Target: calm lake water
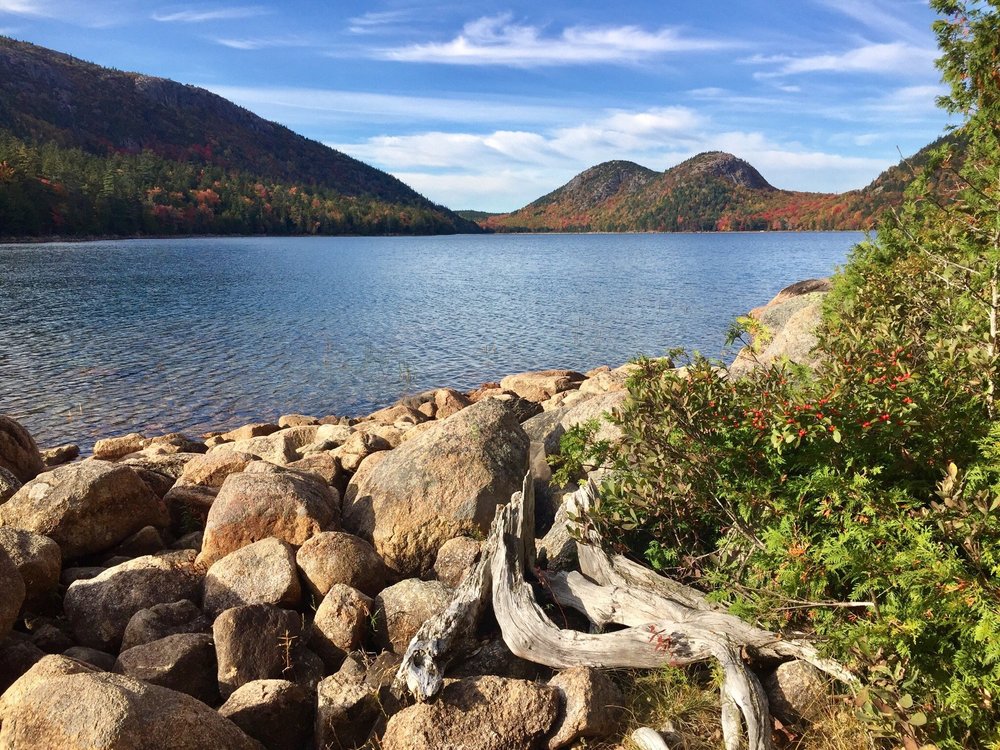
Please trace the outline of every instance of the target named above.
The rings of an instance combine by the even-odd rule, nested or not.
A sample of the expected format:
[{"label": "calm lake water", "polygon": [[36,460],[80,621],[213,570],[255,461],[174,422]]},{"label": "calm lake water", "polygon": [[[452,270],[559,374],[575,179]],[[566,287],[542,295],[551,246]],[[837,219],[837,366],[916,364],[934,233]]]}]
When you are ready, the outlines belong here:
[{"label": "calm lake water", "polygon": [[831,274],[863,236],[859,233],[752,233],[688,235],[502,235],[414,238],[262,238],[159,240],[0,246],[0,410],[21,420],[44,446],[73,441],[88,447],[94,439],[135,430],[150,434],[182,429],[192,435],[290,413],[356,415],[392,402],[402,395],[441,385],[467,389],[516,371],[557,367],[585,370],[601,364],[617,365],[640,353],[656,355],[679,345],[719,357],[729,322],[796,280]]}]

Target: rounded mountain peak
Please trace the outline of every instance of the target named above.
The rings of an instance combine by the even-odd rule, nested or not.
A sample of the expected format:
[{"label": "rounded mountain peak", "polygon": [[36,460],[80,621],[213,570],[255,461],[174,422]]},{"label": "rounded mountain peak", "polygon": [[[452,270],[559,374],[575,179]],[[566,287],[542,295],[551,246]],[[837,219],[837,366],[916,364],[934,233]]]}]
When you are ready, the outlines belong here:
[{"label": "rounded mountain peak", "polygon": [[766,190],[775,190],[757,170],[749,163],[729,153],[720,151],[702,152],[668,171],[690,178],[708,176],[723,179],[743,188]]}]

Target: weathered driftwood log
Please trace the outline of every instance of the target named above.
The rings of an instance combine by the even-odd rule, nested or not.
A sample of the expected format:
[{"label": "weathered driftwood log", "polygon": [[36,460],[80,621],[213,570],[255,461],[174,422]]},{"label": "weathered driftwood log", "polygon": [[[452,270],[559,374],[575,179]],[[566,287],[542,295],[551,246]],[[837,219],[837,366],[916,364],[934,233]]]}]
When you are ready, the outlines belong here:
[{"label": "weathered driftwood log", "polygon": [[[844,682],[854,678],[838,664],[821,658],[809,643],[782,639],[780,635],[756,628],[708,603],[700,592],[667,579],[620,557],[610,557],[600,547],[600,539],[586,520],[595,494],[592,486],[571,495],[570,517],[575,520],[582,572],[545,574],[534,569],[534,501],[532,477],[527,475],[521,492],[515,493],[508,505],[499,508],[479,561],[442,614],[425,622],[410,644],[396,678],[419,700],[429,699],[440,689],[445,666],[469,642],[490,598],[505,644],[519,657],[559,669],[573,666],[655,668],[666,664],[681,665],[715,659],[723,670],[721,715],[726,748],[740,748],[745,727],[749,750],[770,748],[770,715],[763,688],[742,657],[748,651],[762,656],[802,658]],[[561,606],[570,606],[585,614],[598,630],[612,623],[624,627],[609,633],[586,633],[558,628],[542,610],[524,573],[531,570]]]}]

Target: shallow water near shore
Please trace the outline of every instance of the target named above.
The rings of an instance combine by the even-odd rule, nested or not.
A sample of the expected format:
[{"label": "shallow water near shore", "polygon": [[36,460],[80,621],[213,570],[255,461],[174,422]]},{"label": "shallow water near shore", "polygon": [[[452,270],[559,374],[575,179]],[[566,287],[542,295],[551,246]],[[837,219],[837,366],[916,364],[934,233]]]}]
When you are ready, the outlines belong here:
[{"label": "shallow water near shore", "polygon": [[658,355],[677,345],[720,357],[729,323],[794,281],[831,274],[864,235],[854,232],[597,235],[501,235],[404,238],[257,238],[152,240],[0,246],[0,411],[18,417],[43,446],[72,441],[88,447],[95,439],[135,431],[152,434],[182,429],[190,434],[276,418],[281,413],[356,415],[390,403],[402,395],[444,385],[465,390],[514,372],[558,366],[586,370],[601,364],[617,365],[640,353]]}]

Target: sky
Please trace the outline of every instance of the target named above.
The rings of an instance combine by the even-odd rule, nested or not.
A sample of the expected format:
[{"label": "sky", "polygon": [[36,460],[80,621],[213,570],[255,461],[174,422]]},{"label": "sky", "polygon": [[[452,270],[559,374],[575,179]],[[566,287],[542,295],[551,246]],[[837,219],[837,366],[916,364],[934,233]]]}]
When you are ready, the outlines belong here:
[{"label": "sky", "polygon": [[0,0],[0,33],[68,53],[101,65],[159,76],[204,87],[259,114],[397,176],[430,199],[454,209],[514,210],[559,187],[585,168],[613,159],[626,159],[660,171],[702,151],[723,149],[749,161],[777,188],[836,193],[865,186],[883,170],[938,137],[950,122],[934,101],[944,91],[934,61],[933,13],[923,0],[649,0],[616,2],[585,0],[434,2],[419,0],[306,0],[178,3],[155,0]]}]

